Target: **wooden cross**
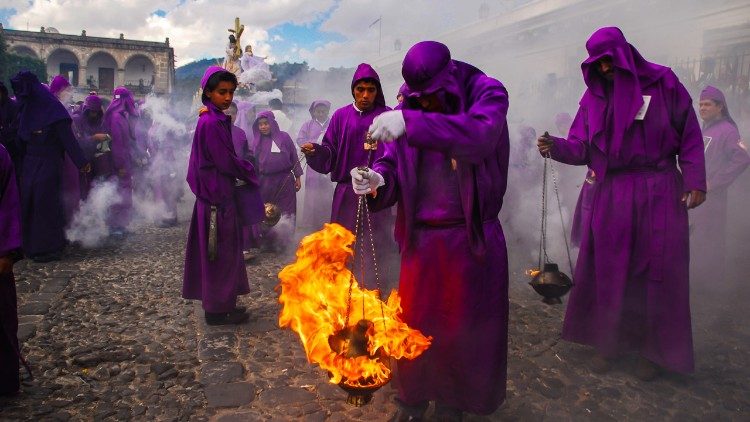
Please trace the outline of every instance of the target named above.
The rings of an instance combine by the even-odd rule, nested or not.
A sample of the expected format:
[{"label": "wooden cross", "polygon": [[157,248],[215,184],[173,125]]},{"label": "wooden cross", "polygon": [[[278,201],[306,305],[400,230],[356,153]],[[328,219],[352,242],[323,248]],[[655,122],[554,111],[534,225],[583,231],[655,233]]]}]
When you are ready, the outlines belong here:
[{"label": "wooden cross", "polygon": [[236,17],[234,23],[234,28],[227,30],[235,35],[236,42],[235,47],[235,57],[240,57],[242,54],[242,50],[240,40],[242,34],[244,30],[244,25],[240,23],[239,17]]}]

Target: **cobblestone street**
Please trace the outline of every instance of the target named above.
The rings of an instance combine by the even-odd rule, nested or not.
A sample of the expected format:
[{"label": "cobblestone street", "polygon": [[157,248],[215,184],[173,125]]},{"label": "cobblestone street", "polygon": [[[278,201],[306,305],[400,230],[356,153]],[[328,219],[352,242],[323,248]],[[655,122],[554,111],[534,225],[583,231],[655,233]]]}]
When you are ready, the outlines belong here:
[{"label": "cobblestone street", "polygon": [[[0,420],[217,420],[222,422],[254,420],[361,421],[387,420],[395,409],[391,385],[376,393],[372,403],[359,409],[345,403],[345,392],[327,382],[324,372],[308,363],[296,334],[278,328],[277,273],[292,258],[264,254],[247,267],[252,292],[240,298],[251,316],[250,322],[240,326],[206,327],[200,304],[180,298],[186,225],[170,229],[148,228],[130,236],[124,243],[93,250],[70,248],[62,262],[38,265],[26,260],[16,266],[20,319],[19,336],[34,371],[34,380],[24,379],[20,396],[0,399]],[[545,306],[525,282],[525,276],[515,275],[511,282],[508,400],[494,415],[467,420],[677,420],[748,420],[750,416],[750,329],[746,309],[724,309],[723,317],[715,317],[712,305],[694,305],[693,314],[697,368],[692,376],[667,375],[647,384],[633,377],[634,359],[627,355],[606,375],[592,375],[586,363],[592,353],[586,348],[558,340],[565,306]]]}]

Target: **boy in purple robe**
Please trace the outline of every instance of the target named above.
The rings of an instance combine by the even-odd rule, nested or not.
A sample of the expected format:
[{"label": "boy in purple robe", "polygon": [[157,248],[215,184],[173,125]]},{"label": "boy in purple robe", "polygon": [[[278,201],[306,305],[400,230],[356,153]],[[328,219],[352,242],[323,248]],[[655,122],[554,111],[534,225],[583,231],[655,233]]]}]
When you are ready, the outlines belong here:
[{"label": "boy in purple robe", "polygon": [[700,95],[699,110],[703,123],[703,136],[707,178],[707,184],[710,194],[703,206],[691,212],[691,270],[691,276],[703,290],[710,291],[720,287],[724,277],[726,241],[727,199],[728,188],[750,164],[750,156],[741,141],[737,125],[732,118],[725,98],[722,92],[715,87],[707,86]]},{"label": "boy in purple robe", "polygon": [[237,296],[249,293],[249,286],[242,254],[242,236],[239,218],[234,198],[236,185],[240,182],[257,186],[258,182],[252,163],[236,156],[232,142],[230,117],[222,112],[230,106],[237,83],[236,77],[219,66],[211,66],[206,71],[201,82],[203,103],[208,110],[199,117],[193,140],[187,175],[187,181],[196,198],[187,241],[183,287],[183,298],[202,301],[206,322],[211,325],[240,324],[249,319],[243,307],[237,307]]},{"label": "boy in purple robe", "polygon": [[17,336],[18,321],[17,312],[17,301],[13,266],[16,261],[21,258],[21,206],[15,178],[15,173],[11,158],[6,149],[0,144],[0,223],[0,278],[0,396],[16,394],[20,389],[19,376],[19,346]]},{"label": "boy in purple robe", "polygon": [[104,117],[105,126],[112,139],[110,147],[113,169],[117,184],[117,192],[120,197],[120,201],[112,206],[109,211],[109,225],[111,235],[116,238],[123,238],[131,219],[134,163],[130,152],[136,147],[136,132],[135,128],[138,114],[132,94],[125,87],[119,87],[114,90],[113,99],[106,111]]},{"label": "boy in purple robe", "polygon": [[696,207],[705,200],[706,178],[701,134],[689,94],[670,69],[647,61],[626,40],[620,29],[610,27],[597,30],[586,43],[589,57],[581,66],[587,87],[567,139],[541,136],[538,141],[539,152],[565,164],[590,166],[595,175],[581,193],[575,218],[579,231],[580,250],[562,332],[562,339],[592,346],[598,351],[592,363],[594,371],[608,371],[612,359],[624,352],[635,351],[640,355],[635,375],[644,380],[653,379],[661,368],[684,373],[692,372],[694,367],[689,298],[689,256],[688,209]]},{"label": "boy in purple robe", "polygon": [[64,229],[65,223],[61,191],[62,168],[64,155],[68,154],[79,169],[89,170],[85,157],[79,146],[71,127],[71,118],[64,106],[39,81],[36,75],[27,71],[18,73],[11,81],[19,105],[18,126],[18,141],[23,152],[20,188],[23,226],[23,249],[25,254],[37,262],[47,262],[60,259],[61,253],[65,245]]},{"label": "boy in purple robe", "polygon": [[506,188],[509,154],[509,142],[506,121],[508,93],[502,84],[471,65],[451,59],[450,50],[440,42],[426,41],[414,45],[404,57],[402,73],[407,85],[401,110],[388,111],[377,117],[370,128],[373,138],[385,141],[396,139],[367,172],[351,168],[355,195],[368,195],[368,205],[377,211],[397,204],[396,237],[401,250],[401,276],[399,288],[404,322],[433,338],[432,346],[414,361],[399,360],[397,380],[399,411],[394,421],[421,420],[430,400],[435,402],[435,420],[460,420],[464,412],[487,415],[494,412],[506,396],[508,304],[508,262],[503,230],[498,218]]},{"label": "boy in purple robe", "polygon": [[281,252],[288,246],[294,233],[296,218],[296,192],[300,191],[302,171],[297,154],[295,145],[288,133],[281,130],[275,119],[275,112],[269,111],[264,111],[257,114],[256,120],[253,126],[253,140],[250,146],[256,161],[260,184],[260,193],[264,203],[271,203],[279,207],[282,217],[282,222],[272,228],[265,228],[262,233],[261,248]]},{"label": "boy in purple robe", "polygon": [[[302,209],[303,215],[302,227],[318,230],[322,227],[324,223],[329,221],[330,215],[330,205],[333,198],[333,185],[328,177],[316,171],[308,171],[305,177],[304,200]],[[311,119],[303,124],[300,128],[296,142],[300,147],[307,143],[314,143],[319,144],[328,127],[331,102],[323,100],[315,100],[309,108]]]},{"label": "boy in purple robe", "polygon": [[90,95],[86,97],[79,113],[73,116],[73,130],[86,159],[92,163],[92,171],[86,174],[82,174],[80,178],[81,199],[87,199],[94,178],[108,178],[111,174],[111,158],[109,150],[109,143],[111,139],[104,125],[104,112],[101,99],[96,95]]},{"label": "boy in purple robe", "polygon": [[[374,161],[383,155],[383,147],[370,152],[364,148],[367,137],[368,128],[376,117],[389,109],[386,105],[378,74],[369,64],[361,63],[355,71],[350,88],[354,102],[335,111],[320,144],[309,142],[302,145],[301,150],[305,155],[310,168],[322,174],[329,174],[332,181],[337,183],[333,195],[330,222],[338,223],[354,233],[357,219],[357,210],[358,198],[350,188],[351,183],[350,168],[357,166],[371,166]],[[378,266],[381,273],[380,280],[385,283],[382,290],[386,293],[397,284],[397,273],[386,271],[395,269],[396,265],[384,265],[386,261],[397,258],[397,247],[393,240],[393,217],[389,208],[370,215]],[[366,287],[375,288],[374,264],[369,256],[366,256]]]}]

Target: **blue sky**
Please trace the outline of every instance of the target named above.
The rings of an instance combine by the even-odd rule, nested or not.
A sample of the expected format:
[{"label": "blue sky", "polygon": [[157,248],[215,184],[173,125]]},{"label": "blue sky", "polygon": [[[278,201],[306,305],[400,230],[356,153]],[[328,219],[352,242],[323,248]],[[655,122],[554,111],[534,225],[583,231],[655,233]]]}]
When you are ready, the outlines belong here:
[{"label": "blue sky", "polygon": [[313,50],[324,45],[329,42],[341,42],[346,40],[346,37],[337,33],[321,31],[320,27],[322,22],[318,21],[310,25],[298,25],[288,22],[273,27],[268,30],[269,36],[268,42],[277,56],[282,57],[294,57],[297,49],[303,48],[309,50]]}]

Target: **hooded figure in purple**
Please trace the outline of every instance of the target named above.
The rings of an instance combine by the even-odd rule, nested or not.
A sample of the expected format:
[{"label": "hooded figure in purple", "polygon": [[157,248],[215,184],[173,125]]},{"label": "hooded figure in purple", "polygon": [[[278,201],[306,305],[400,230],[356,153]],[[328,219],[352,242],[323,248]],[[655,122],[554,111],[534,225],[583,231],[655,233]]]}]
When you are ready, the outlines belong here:
[{"label": "hooded figure in purple", "polygon": [[[237,157],[232,142],[230,118],[207,96],[212,75],[223,78],[225,69],[213,65],[206,70],[201,82],[203,90],[202,101],[207,110],[200,115],[195,132],[187,172],[187,182],[196,198],[187,241],[183,287],[183,298],[201,300],[208,323],[214,318],[219,321],[226,321],[228,316],[235,315],[237,296],[249,293],[249,286],[242,254],[242,235],[238,212],[235,203],[235,187],[239,181],[256,186],[258,182],[253,165],[248,161]],[[235,88],[237,78],[232,78]],[[242,322],[238,318],[233,323]]]},{"label": "hooded figure in purple", "polygon": [[119,87],[114,90],[113,99],[106,111],[104,117],[104,124],[112,139],[111,144],[111,152],[112,164],[117,183],[117,192],[120,197],[120,201],[111,207],[109,213],[109,225],[113,235],[120,236],[124,235],[131,218],[134,163],[132,159],[132,152],[136,147],[136,126],[138,114],[133,96],[125,87]]},{"label": "hooded figure in purple", "polygon": [[368,195],[368,203],[373,210],[383,210],[397,203],[396,237],[401,251],[401,272],[399,289],[404,322],[433,338],[432,345],[424,354],[412,361],[399,360],[397,383],[400,409],[396,420],[421,419],[429,401],[435,401],[437,420],[459,420],[463,412],[487,415],[494,412],[506,397],[508,304],[508,262],[503,230],[498,218],[506,188],[509,154],[509,140],[506,119],[509,104],[507,91],[502,84],[471,65],[452,59],[448,47],[433,40],[415,44],[404,57],[402,73],[407,85],[402,109],[384,113],[376,118],[371,129],[373,138],[383,140],[399,138],[385,147],[385,153],[366,174],[360,176],[356,168],[352,170],[355,192]]},{"label": "hooded figure in purple", "polygon": [[[65,216],[66,224],[70,224],[78,208],[82,196],[80,183],[81,173],[68,155],[65,155],[64,159],[62,177],[62,189],[63,207]],[[72,87],[66,78],[61,75],[56,75],[52,80],[49,86],[49,90],[61,103],[70,114],[68,103],[71,99]]]},{"label": "hooded figure in purple", "polygon": [[[338,109],[333,114],[327,129],[320,144],[308,142],[302,146],[302,151],[306,156],[309,167],[322,174],[329,174],[332,181],[337,183],[333,196],[330,221],[340,224],[354,233],[357,220],[357,211],[358,197],[351,190],[350,168],[357,166],[371,166],[373,162],[383,154],[383,146],[379,147],[369,155],[364,146],[367,136],[368,129],[375,117],[388,110],[378,75],[370,65],[362,62],[355,71],[350,88],[355,101],[351,104]],[[397,254],[397,249],[393,239],[393,219],[390,208],[370,215],[376,252],[376,260],[381,263],[380,270],[394,269],[395,265],[384,265],[387,260],[394,259]],[[371,259],[367,259],[365,270],[366,276],[365,280],[367,288],[375,288],[374,265]],[[390,287],[395,287],[397,276],[394,271],[392,274],[380,274],[380,279],[386,282],[384,292],[388,292]]]},{"label": "hooded figure in purple", "polygon": [[[304,195],[304,201],[302,209],[303,217],[302,227],[318,230],[329,220],[331,213],[330,205],[333,198],[333,185],[328,177],[316,171],[308,171],[305,178]],[[312,102],[309,110],[311,119],[302,125],[298,134],[297,143],[300,147],[307,143],[320,143],[330,121],[329,114],[331,102],[323,100],[317,100]]]},{"label": "hooded figure in purple", "polygon": [[80,181],[81,199],[87,199],[94,178],[108,178],[111,174],[111,156],[109,150],[109,145],[105,142],[110,138],[105,127],[103,118],[104,114],[101,98],[96,95],[89,95],[85,99],[80,112],[73,116],[73,129],[79,144],[87,160],[92,163],[93,168],[91,172],[81,175]]},{"label": "hooded figure in purple", "polygon": [[567,138],[541,137],[538,142],[540,151],[563,163],[589,167],[596,174],[581,192],[574,225],[579,228],[580,250],[562,332],[562,339],[592,346],[598,351],[592,362],[594,371],[607,371],[613,359],[623,352],[634,351],[640,355],[635,375],[644,380],[653,379],[661,368],[689,374],[694,368],[689,293],[689,256],[688,209],[699,205],[705,199],[706,177],[701,134],[689,94],[670,69],[647,61],[627,41],[619,28],[609,27],[597,30],[585,44],[590,56],[581,65],[587,87]]},{"label": "hooded figure in purple", "polygon": [[36,261],[43,262],[59,259],[65,245],[64,228],[65,223],[61,191],[61,183],[64,154],[68,155],[79,169],[85,167],[87,162],[72,130],[71,118],[64,106],[39,81],[36,75],[25,70],[16,75],[11,82],[19,105],[18,126],[18,141],[23,151],[23,160],[20,186],[23,228],[23,245],[24,253]]},{"label": "hooded figure in purple", "polygon": [[18,106],[15,100],[10,97],[8,90],[4,83],[0,80],[0,144],[4,146],[9,154],[14,165],[17,179],[20,173],[21,167],[21,151],[17,141],[17,124]]},{"label": "hooded figure in purple", "polygon": [[700,95],[699,110],[703,123],[703,137],[709,195],[705,204],[691,212],[691,275],[695,284],[709,290],[715,290],[723,280],[725,266],[727,203],[728,188],[750,164],[750,156],[741,141],[737,125],[731,117],[726,99],[721,91],[714,87],[708,85]]},{"label": "hooded figure in purple", "polygon": [[21,208],[14,169],[10,156],[5,148],[0,144],[0,223],[0,278],[0,396],[15,394],[19,389],[19,347],[17,335],[18,324],[17,307],[17,301],[13,265],[21,256],[22,235],[21,230]]},{"label": "hooded figure in purple", "polygon": [[251,144],[251,149],[256,160],[260,183],[260,193],[264,203],[272,203],[278,206],[284,218],[289,219],[290,227],[284,227],[282,223],[264,232],[262,246],[268,248],[281,250],[287,246],[294,232],[296,209],[296,193],[301,187],[302,168],[299,163],[295,145],[288,133],[281,131],[272,111],[264,111],[257,114],[253,127],[253,140]]}]

